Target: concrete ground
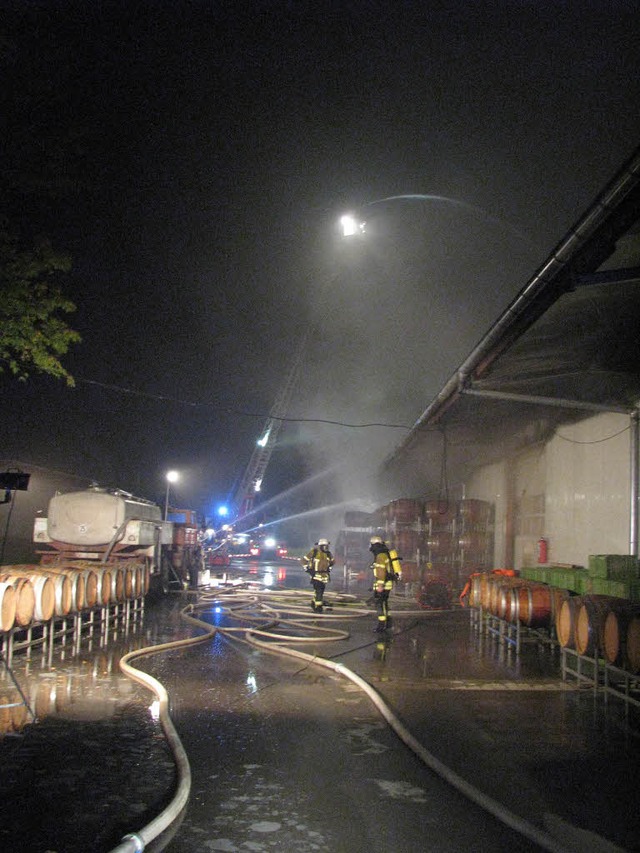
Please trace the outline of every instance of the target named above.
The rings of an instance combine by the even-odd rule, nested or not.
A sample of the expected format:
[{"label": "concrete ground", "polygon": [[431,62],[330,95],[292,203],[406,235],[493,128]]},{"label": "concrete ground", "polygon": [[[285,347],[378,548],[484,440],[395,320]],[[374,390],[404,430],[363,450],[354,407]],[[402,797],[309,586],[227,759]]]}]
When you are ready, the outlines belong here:
[{"label": "concrete ground", "polygon": [[[73,647],[57,648],[50,667],[36,651],[30,663],[15,655],[13,671],[39,721],[5,734],[0,743],[0,849],[50,853],[112,850],[123,836],[144,826],[172,799],[175,777],[173,756],[151,711],[149,692],[119,674],[118,660],[125,651],[199,633],[179,615],[186,603],[197,604],[197,617],[226,629],[280,621],[291,635],[312,637],[293,648],[339,663],[371,685],[385,702],[386,712],[418,743],[418,754],[397,737],[369,696],[342,673],[255,648],[239,633],[225,633],[197,646],[143,658],[138,665],[162,681],[171,696],[172,719],[189,758],[192,775],[191,797],[182,818],[151,847],[174,853],[213,851],[417,851],[640,850],[640,819],[637,808],[640,773],[639,718],[617,698],[607,702],[586,685],[561,678],[559,650],[547,644],[525,643],[519,654],[471,626],[468,610],[420,612],[413,601],[396,593],[392,596],[393,630],[384,639],[372,633],[376,622],[364,585],[349,590],[358,600],[338,596],[340,584],[332,584],[333,609],[313,620],[306,577],[295,564],[271,565],[242,563],[228,577],[263,591],[253,606],[256,623],[249,622],[249,608],[233,617],[229,589],[219,597],[228,610],[219,612],[215,594],[180,594],[147,605],[137,621]],[[16,696],[7,672],[0,681],[0,705]],[[327,628],[347,633],[349,637],[316,642],[314,631]],[[0,709],[0,720],[9,729],[14,709]]]}]

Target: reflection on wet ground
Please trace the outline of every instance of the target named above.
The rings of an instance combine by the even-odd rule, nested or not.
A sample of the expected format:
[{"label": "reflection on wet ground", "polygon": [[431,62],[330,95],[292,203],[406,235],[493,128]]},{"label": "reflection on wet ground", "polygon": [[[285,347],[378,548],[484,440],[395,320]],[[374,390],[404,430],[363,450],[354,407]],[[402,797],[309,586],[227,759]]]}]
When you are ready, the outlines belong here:
[{"label": "reflection on wet ground", "polygon": [[[313,667],[259,651],[237,638],[219,636],[195,648],[141,659],[140,666],[162,681],[171,696],[172,716],[192,765],[193,785],[186,816],[155,847],[175,853],[215,850],[377,851],[421,849],[426,832],[435,850],[513,850],[513,841],[496,829],[465,828],[469,806],[452,804],[448,832],[434,832],[442,816],[434,813],[422,770],[397,765],[395,777],[386,770],[400,761],[401,747],[371,705],[351,683]],[[635,804],[640,775],[640,751],[634,721],[616,702],[605,709],[601,697],[560,678],[558,653],[547,647],[529,647],[519,655],[471,631],[466,612],[432,612],[425,618],[400,615],[415,605],[397,594],[391,601],[396,617],[393,634],[381,640],[371,633],[376,616],[355,617],[343,603],[315,623],[348,630],[350,636],[303,649],[343,663],[374,685],[417,738],[446,763],[528,820],[542,823],[546,814],[607,838],[628,850],[640,850],[640,821]],[[72,646],[56,648],[51,667],[35,651],[31,661],[15,654],[12,671],[38,721],[34,725],[6,669],[0,677],[0,722],[5,733],[0,742],[0,779],[4,800],[0,820],[0,849],[63,853],[109,850],[154,817],[172,797],[175,773],[173,760],[151,706],[150,692],[121,675],[117,664],[125,652],[199,633],[179,613],[196,596],[185,592],[157,602],[148,601],[140,618]],[[296,589],[312,598],[306,575],[292,563],[279,565],[245,564],[228,575],[226,589],[239,579],[260,589]],[[401,836],[382,818],[369,825],[370,800],[390,799],[411,814],[411,827]],[[363,826],[354,834],[352,818],[336,816],[335,792],[317,791],[317,776],[330,778]],[[224,626],[238,626],[239,620],[209,601],[199,618]],[[362,775],[349,780],[346,753]],[[360,608],[368,609],[366,587],[359,586]]]}]

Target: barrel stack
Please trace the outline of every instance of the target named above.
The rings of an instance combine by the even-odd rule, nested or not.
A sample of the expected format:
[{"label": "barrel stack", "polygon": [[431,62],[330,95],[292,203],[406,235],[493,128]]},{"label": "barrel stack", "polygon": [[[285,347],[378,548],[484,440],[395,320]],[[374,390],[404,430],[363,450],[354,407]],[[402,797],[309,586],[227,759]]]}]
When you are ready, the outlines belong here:
[{"label": "barrel stack", "polygon": [[19,564],[0,567],[0,633],[29,628],[34,625],[45,624],[58,618],[62,618],[144,597],[149,587],[148,567],[140,563],[128,565],[103,565],[92,560],[34,564]]}]

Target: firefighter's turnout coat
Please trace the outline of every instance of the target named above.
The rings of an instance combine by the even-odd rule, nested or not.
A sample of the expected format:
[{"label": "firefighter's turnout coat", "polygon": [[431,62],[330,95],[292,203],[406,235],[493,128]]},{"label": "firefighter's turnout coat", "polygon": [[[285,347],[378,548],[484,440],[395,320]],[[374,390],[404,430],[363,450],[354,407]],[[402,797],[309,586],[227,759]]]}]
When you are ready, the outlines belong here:
[{"label": "firefighter's turnout coat", "polygon": [[374,560],[371,566],[374,575],[373,588],[376,592],[390,591],[393,586],[393,581],[401,578],[400,563],[394,550],[383,549],[374,554]]},{"label": "firefighter's turnout coat", "polygon": [[300,559],[305,569],[310,575],[312,580],[316,580],[326,584],[330,578],[329,572],[334,563],[334,558],[330,551],[315,547]]}]

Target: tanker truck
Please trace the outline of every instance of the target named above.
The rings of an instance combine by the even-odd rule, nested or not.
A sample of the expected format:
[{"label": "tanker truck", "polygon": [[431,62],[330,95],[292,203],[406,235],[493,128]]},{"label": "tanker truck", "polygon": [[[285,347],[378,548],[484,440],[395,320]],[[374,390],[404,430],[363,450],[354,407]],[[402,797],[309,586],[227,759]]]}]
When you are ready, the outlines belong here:
[{"label": "tanker truck", "polygon": [[150,589],[167,592],[172,588],[182,588],[186,585],[196,586],[201,557],[201,550],[194,512],[182,510],[184,517],[178,521],[164,520],[159,505],[123,491],[92,487],[86,490],[54,495],[49,501],[47,517],[39,516],[35,518],[33,539],[42,564],[94,560],[98,563],[123,565],[124,560],[144,565]]}]

